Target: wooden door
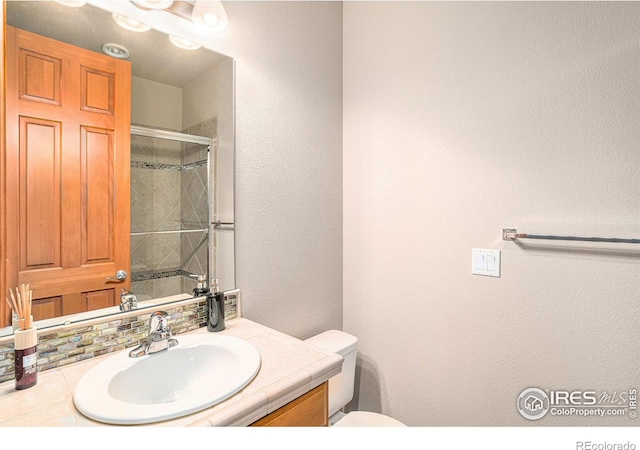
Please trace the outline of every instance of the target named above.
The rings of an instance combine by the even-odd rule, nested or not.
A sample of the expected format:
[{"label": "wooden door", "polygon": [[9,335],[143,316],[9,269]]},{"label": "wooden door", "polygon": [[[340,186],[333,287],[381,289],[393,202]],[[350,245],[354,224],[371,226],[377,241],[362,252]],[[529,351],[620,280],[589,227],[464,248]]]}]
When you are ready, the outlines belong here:
[{"label": "wooden door", "polygon": [[[128,62],[120,60],[7,26],[6,157],[6,211],[7,267],[6,282],[9,288],[25,283],[30,285],[34,297],[33,312],[36,320],[115,305],[121,288],[130,288],[129,277],[123,282],[112,280],[118,270],[130,271],[130,234],[129,166],[131,68]],[[0,322],[0,326],[8,324],[9,314],[5,306]]]}]

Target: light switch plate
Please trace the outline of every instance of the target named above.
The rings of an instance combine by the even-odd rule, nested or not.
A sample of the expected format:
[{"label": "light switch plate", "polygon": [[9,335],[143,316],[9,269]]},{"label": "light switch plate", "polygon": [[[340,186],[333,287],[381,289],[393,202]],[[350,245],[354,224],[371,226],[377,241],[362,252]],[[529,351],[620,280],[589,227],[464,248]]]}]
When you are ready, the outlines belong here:
[{"label": "light switch plate", "polygon": [[500,277],[500,258],[501,250],[478,249],[474,248],[472,251],[472,274],[485,276]]}]

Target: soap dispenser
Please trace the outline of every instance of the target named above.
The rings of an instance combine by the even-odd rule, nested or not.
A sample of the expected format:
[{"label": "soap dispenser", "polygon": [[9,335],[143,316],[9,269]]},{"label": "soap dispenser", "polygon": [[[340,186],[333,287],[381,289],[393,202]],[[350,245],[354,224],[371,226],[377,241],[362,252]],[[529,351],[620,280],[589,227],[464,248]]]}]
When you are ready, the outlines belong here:
[{"label": "soap dispenser", "polygon": [[211,285],[211,291],[207,295],[207,330],[211,332],[217,332],[225,329],[224,310],[224,292],[218,292],[218,280],[213,279]]},{"label": "soap dispenser", "polygon": [[209,293],[209,289],[207,288],[206,275],[201,275],[193,274],[189,276],[197,279],[197,286],[193,291],[193,296],[196,297],[204,296],[208,294]]}]

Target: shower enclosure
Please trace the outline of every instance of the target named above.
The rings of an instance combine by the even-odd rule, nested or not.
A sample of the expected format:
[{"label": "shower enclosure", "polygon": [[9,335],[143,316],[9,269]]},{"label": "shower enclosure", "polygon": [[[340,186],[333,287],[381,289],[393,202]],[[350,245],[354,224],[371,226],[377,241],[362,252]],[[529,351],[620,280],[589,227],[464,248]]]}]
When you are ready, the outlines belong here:
[{"label": "shower enclosure", "polygon": [[191,294],[196,285],[196,276],[203,275],[209,280],[209,255],[210,199],[209,186],[211,138],[200,136],[136,126],[131,127],[131,270],[132,290],[140,301],[184,293]]}]

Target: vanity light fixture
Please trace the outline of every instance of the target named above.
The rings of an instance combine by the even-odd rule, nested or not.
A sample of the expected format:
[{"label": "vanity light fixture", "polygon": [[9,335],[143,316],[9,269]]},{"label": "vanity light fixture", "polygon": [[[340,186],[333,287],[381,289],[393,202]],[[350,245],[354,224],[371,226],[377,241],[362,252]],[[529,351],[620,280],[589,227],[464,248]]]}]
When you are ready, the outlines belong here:
[{"label": "vanity light fixture", "polygon": [[59,3],[66,6],[73,7],[81,7],[85,5],[87,1],[81,0],[56,0],[58,4]]},{"label": "vanity light fixture", "polygon": [[119,26],[128,30],[136,32],[143,32],[147,31],[151,29],[151,27],[136,20],[120,15],[116,13],[112,13],[112,17]]},{"label": "vanity light fixture", "polygon": [[171,43],[177,47],[188,50],[195,50],[201,48],[201,46],[183,38],[173,35],[169,35],[169,39]]},{"label": "vanity light fixture", "polygon": [[102,51],[106,54],[113,57],[121,59],[126,59],[130,56],[130,52],[127,48],[121,45],[113,43],[105,43],[102,47]]},{"label": "vanity light fixture", "polygon": [[133,0],[133,2],[140,6],[144,8],[152,9],[156,9],[160,10],[168,8],[173,4],[173,0]]},{"label": "vanity light fixture", "polygon": [[213,31],[222,31],[228,24],[228,18],[225,9],[220,0],[208,0],[188,1],[178,0],[174,1],[154,0],[130,0],[130,3],[140,9],[147,11],[152,9],[161,10],[172,14],[193,23],[206,30]]},{"label": "vanity light fixture", "polygon": [[228,23],[228,20],[226,12],[222,4],[219,0],[206,0],[208,1],[200,0],[195,2],[192,12],[192,21],[203,28],[214,31],[220,31],[226,27]]}]

